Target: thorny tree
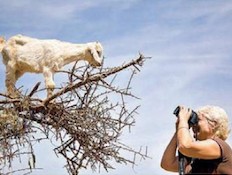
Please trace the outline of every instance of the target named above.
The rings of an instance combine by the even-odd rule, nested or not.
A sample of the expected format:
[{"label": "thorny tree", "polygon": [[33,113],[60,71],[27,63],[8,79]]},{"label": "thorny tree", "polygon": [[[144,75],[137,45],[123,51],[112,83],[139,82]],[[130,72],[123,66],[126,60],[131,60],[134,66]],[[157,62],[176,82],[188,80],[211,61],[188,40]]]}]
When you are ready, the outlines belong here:
[{"label": "thorny tree", "polygon": [[[118,163],[122,163],[135,165],[136,161],[135,157],[137,155],[144,159],[148,157],[146,149],[137,151],[130,147],[120,142],[119,138],[125,128],[129,128],[134,125],[135,121],[134,116],[136,114],[138,106],[131,108],[126,102],[125,98],[138,98],[131,93],[131,80],[147,58],[140,54],[138,58],[120,66],[111,68],[103,68],[96,69],[86,66],[78,66],[75,63],[71,70],[61,72],[68,74],[68,81],[55,91],[53,95],[46,99],[35,98],[33,97],[45,90],[39,88],[40,83],[37,83],[33,89],[28,93],[24,93],[18,89],[21,95],[17,98],[12,99],[4,94],[0,94],[2,97],[0,101],[0,174],[8,174],[21,171],[31,171],[35,167],[36,155],[33,149],[34,143],[38,143],[43,144],[42,139],[51,139],[55,137],[57,145],[53,150],[57,155],[61,155],[66,161],[65,167],[70,175],[78,175],[81,168],[90,168],[94,171],[102,167],[106,170],[114,168],[111,164],[113,160]],[[13,160],[18,159],[21,161],[21,155],[30,155],[30,160],[28,160],[29,167],[23,169],[13,170],[9,171],[8,167],[12,167]],[[121,88],[116,84],[117,75],[128,68],[132,71],[126,80],[126,76],[124,79],[127,83],[125,87]],[[129,152],[133,154],[132,158],[123,157],[121,151]],[[25,152],[25,147],[29,148]]]}]

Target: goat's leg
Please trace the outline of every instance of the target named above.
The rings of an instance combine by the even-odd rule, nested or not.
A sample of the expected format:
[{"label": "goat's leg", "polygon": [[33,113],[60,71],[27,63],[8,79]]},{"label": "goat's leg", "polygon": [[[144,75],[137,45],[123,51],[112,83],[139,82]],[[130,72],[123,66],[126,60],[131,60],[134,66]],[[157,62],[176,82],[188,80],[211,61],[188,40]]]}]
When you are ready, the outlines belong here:
[{"label": "goat's leg", "polygon": [[43,70],[43,74],[45,79],[45,85],[47,89],[47,97],[50,97],[52,94],[55,87],[55,84],[53,80],[53,73],[49,68],[45,67]]},{"label": "goat's leg", "polygon": [[24,73],[25,72],[19,71],[17,70],[15,73],[15,80],[17,81]]},{"label": "goat's leg", "polygon": [[16,72],[14,64],[10,62],[8,62],[8,64],[6,66],[6,72],[5,87],[6,85],[8,95],[12,97],[17,97],[19,94],[18,95],[17,91],[15,87],[16,81],[16,75],[15,77]]}]

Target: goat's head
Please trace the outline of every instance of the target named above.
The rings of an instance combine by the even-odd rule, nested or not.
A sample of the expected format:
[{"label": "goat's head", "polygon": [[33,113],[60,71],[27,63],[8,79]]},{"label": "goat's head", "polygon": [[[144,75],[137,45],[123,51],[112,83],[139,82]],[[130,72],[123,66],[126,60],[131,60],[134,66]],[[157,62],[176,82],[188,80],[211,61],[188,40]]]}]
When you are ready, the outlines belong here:
[{"label": "goat's head", "polygon": [[88,43],[88,49],[90,56],[87,57],[87,60],[91,66],[96,67],[98,67],[102,65],[103,59],[103,48],[100,42],[94,42],[92,43]]}]

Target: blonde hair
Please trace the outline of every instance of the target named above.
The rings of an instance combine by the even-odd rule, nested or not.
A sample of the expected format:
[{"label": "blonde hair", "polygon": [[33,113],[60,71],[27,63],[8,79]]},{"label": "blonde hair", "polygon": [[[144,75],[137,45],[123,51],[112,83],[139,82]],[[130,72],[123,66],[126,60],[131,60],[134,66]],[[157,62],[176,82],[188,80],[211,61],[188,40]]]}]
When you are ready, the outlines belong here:
[{"label": "blonde hair", "polygon": [[216,123],[216,126],[214,130],[213,131],[215,136],[216,136],[222,139],[222,140],[226,140],[230,132],[229,123],[228,117],[226,112],[225,111],[225,110],[220,107],[216,106],[212,106],[208,105],[206,106],[200,107],[198,110],[198,112],[202,114],[207,118],[212,121]]}]

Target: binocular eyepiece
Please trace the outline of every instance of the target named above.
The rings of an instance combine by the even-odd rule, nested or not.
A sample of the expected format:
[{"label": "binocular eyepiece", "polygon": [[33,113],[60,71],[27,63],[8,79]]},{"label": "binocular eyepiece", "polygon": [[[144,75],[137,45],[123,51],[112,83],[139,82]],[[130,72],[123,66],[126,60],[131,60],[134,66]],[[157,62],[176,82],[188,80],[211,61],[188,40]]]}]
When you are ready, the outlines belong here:
[{"label": "binocular eyepiece", "polygon": [[[198,123],[198,116],[196,112],[192,110],[192,112],[188,121],[189,126],[192,126]],[[177,115],[175,116],[178,117],[180,109],[179,105],[174,111],[173,114]]]}]

